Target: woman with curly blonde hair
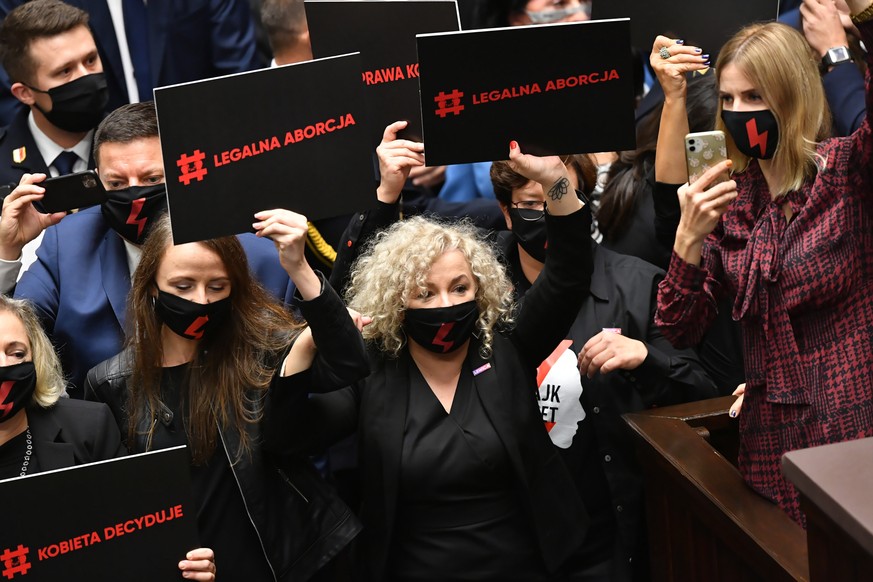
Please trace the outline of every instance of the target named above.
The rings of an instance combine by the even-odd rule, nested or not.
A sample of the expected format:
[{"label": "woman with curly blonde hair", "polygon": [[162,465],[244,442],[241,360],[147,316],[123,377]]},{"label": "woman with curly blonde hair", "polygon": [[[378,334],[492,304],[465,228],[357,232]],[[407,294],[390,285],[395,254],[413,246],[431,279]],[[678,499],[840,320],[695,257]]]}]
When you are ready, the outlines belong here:
[{"label": "woman with curly blonde hair", "polygon": [[426,276],[430,267],[438,257],[451,250],[458,250],[464,255],[478,283],[475,294],[475,299],[479,308],[475,328],[480,341],[480,354],[487,358],[491,353],[494,331],[497,326],[510,324],[514,293],[510,282],[491,245],[472,224],[465,222],[453,224],[416,217],[395,224],[375,237],[375,243],[356,265],[347,294],[351,299],[350,307],[362,313],[379,314],[364,330],[364,337],[375,341],[384,353],[397,357],[407,342],[402,327],[407,299],[427,292]]},{"label": "woman with curly blonde hair", "polygon": [[[511,165],[541,184],[548,197],[547,226],[551,243],[546,268],[513,317],[512,287],[494,249],[468,224],[451,224],[421,217],[396,222],[400,192],[411,168],[423,165],[422,144],[396,138],[405,121],[387,127],[378,151],[381,174],[378,208],[353,220],[333,273],[334,281],[351,271],[347,294],[350,306],[373,320],[364,330],[372,362],[369,378],[337,393],[289,396],[288,406],[307,409],[293,436],[300,448],[328,443],[357,430],[362,496],[361,570],[368,580],[549,580],[582,544],[588,517],[568,473],[549,441],[535,396],[537,367],[565,335],[588,291],[590,268],[587,235],[590,230],[590,213],[573,193],[565,166],[558,157],[542,158],[522,154],[514,141],[510,147]],[[360,248],[364,254],[348,268]]]}]

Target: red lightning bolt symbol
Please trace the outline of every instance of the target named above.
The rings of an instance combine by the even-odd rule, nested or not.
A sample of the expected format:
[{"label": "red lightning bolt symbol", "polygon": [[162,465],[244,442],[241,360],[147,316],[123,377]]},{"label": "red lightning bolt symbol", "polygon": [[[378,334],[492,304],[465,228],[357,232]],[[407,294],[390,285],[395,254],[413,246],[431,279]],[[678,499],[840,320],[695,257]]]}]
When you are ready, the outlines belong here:
[{"label": "red lightning bolt symbol", "polygon": [[192,337],[194,339],[201,339],[203,335],[203,331],[202,328],[209,320],[208,316],[200,316],[185,330],[184,335]]},{"label": "red lightning bolt symbol", "polygon": [[146,199],[144,198],[133,200],[131,212],[126,221],[126,224],[133,225],[138,225],[137,237],[141,236],[143,230],[147,221],[147,217],[139,218],[138,217],[142,209],[142,207]]},{"label": "red lightning bolt symbol", "polygon": [[0,411],[2,411],[0,418],[5,418],[11,411],[13,406],[13,402],[7,403],[5,402],[12,388],[15,384],[15,381],[5,381],[0,386],[0,402],[4,402],[0,406]]},{"label": "red lightning bolt symbol", "polygon": [[757,128],[756,119],[751,119],[747,122],[746,126],[750,144],[753,147],[758,146],[761,152],[761,156],[767,156],[766,149],[768,131],[759,134]]},{"label": "red lightning bolt symbol", "polygon": [[443,353],[447,353],[453,345],[454,342],[450,341],[446,342],[445,338],[451,331],[456,323],[452,322],[450,323],[443,323],[436,334],[432,344],[443,347]]}]

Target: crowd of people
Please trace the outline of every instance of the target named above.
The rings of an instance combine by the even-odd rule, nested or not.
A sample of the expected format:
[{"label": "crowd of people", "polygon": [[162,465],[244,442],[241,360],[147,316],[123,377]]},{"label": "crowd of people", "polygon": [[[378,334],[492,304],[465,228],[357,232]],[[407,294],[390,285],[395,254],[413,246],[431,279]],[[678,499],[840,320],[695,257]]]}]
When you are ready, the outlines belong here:
[{"label": "crowd of people", "polygon": [[[200,540],[177,564],[184,579],[221,580],[438,580],[625,581],[649,579],[644,482],[622,414],[732,394],[740,437],[738,468],[751,488],[805,527],[797,490],[780,472],[780,456],[794,449],[873,436],[873,146],[867,46],[873,43],[873,5],[867,0],[803,0],[783,6],[782,22],[750,23],[721,47],[698,47],[667,35],[655,38],[645,67],[652,85],[638,100],[636,151],[534,157],[512,141],[503,160],[460,167],[428,168],[425,144],[399,137],[407,122],[389,124],[375,153],[378,169],[375,207],[352,216],[312,224],[292,209],[265,209],[252,217],[253,233],[176,245],[173,241],[155,106],[147,98],[153,87],[311,59],[303,3],[293,0],[169,2],[0,1],[0,84],[5,84],[0,138],[0,480],[186,444],[190,461],[192,498]],[[590,0],[458,2],[463,27],[524,26],[590,19]],[[72,213],[44,211],[45,179],[94,168],[109,200]],[[725,133],[727,158],[689,182],[685,134],[712,130]],[[352,460],[335,464],[338,442]]]}]

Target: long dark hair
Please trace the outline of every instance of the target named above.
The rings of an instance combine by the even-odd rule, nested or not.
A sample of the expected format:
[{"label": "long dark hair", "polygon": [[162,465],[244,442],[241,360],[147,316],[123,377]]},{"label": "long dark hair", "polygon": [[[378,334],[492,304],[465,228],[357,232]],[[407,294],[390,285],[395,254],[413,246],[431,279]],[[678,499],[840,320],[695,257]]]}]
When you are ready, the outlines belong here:
[{"label": "long dark hair", "polygon": [[[646,181],[653,170],[663,102],[639,123],[637,129],[637,150],[619,152],[619,158],[611,165],[600,201],[600,206],[597,212],[598,225],[606,240],[621,235],[628,226],[639,195],[647,189]],[[691,76],[688,81],[687,104],[689,127],[692,132],[713,130],[717,105],[717,92],[715,75],[710,71],[705,74]]]},{"label": "long dark hair", "polygon": [[[239,455],[248,454],[253,444],[246,431],[246,425],[260,420],[260,409],[250,401],[259,397],[256,393],[267,388],[279,363],[279,357],[306,324],[291,316],[251,275],[244,249],[234,236],[199,242],[218,255],[228,273],[232,313],[226,322],[211,335],[201,341],[187,374],[187,390],[181,391],[188,444],[195,464],[202,464],[210,458],[217,444],[217,427],[236,432],[240,441]],[[156,222],[142,249],[142,257],[133,280],[128,307],[130,313],[128,321],[132,327],[127,343],[133,358],[133,371],[129,385],[129,406],[128,447],[134,449],[141,421],[147,419],[149,428],[145,435],[149,449],[154,430],[154,417],[160,406],[163,353],[160,322],[153,307],[157,271],[172,241],[169,218],[165,216]]]}]

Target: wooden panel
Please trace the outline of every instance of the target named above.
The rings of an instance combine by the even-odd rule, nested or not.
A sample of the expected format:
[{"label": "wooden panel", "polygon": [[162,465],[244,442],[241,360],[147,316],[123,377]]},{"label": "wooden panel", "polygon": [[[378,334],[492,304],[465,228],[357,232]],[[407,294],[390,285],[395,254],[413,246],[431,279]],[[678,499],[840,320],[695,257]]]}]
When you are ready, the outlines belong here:
[{"label": "wooden panel", "polygon": [[625,415],[625,420],[637,436],[638,455],[646,477],[646,497],[653,580],[660,582],[698,580],[735,582],[760,580],[773,581],[809,580],[805,532],[776,506],[758,495],[746,485],[736,468],[737,435],[736,422],[727,415],[733,396]]}]

